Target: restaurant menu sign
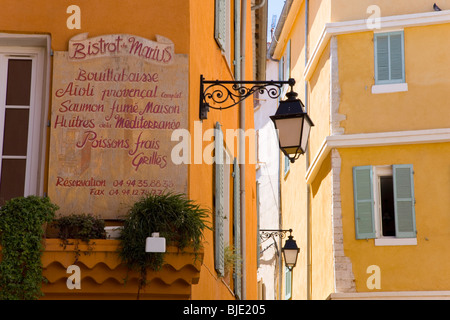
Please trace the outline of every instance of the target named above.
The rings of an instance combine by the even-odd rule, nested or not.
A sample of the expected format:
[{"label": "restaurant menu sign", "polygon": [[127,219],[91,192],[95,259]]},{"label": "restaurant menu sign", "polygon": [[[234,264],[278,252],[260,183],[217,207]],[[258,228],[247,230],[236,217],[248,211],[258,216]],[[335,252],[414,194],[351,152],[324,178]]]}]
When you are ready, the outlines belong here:
[{"label": "restaurant menu sign", "polygon": [[89,38],[87,34],[82,34],[70,39],[67,52],[54,52],[49,172],[48,186],[50,199],[59,205],[61,214],[82,213],[92,213],[106,219],[120,218],[136,200],[148,193],[159,194],[169,191],[187,193],[187,165],[175,164],[171,161],[171,151],[175,142],[170,141],[172,132],[177,129],[187,129],[188,107],[188,56],[174,53],[174,45],[169,39],[159,36],[153,41],[132,35],[122,34],[107,35]]}]

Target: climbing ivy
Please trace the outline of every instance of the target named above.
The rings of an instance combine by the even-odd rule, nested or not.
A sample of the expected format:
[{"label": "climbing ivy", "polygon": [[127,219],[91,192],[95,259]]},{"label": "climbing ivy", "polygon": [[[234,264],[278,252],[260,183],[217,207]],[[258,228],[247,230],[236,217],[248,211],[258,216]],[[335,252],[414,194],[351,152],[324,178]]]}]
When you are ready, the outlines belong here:
[{"label": "climbing ivy", "polygon": [[42,296],[41,287],[43,281],[42,270],[41,256],[43,249],[43,238],[44,230],[43,225],[53,219],[58,206],[50,202],[49,198],[33,196],[15,198],[5,203],[0,209],[0,239],[1,251],[0,274],[0,299],[5,300],[30,300],[37,299]]}]

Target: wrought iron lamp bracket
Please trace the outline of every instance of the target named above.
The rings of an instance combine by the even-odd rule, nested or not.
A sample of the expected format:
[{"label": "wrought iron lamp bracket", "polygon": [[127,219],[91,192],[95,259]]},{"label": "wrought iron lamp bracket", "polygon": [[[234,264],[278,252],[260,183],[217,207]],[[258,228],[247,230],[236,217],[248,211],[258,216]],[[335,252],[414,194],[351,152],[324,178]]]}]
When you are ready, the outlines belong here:
[{"label": "wrought iron lamp bracket", "polygon": [[280,237],[280,239],[284,239],[286,236],[286,234],[288,231],[290,236],[292,233],[292,229],[285,230],[269,229],[261,229],[260,232],[260,237],[261,241],[264,241],[270,238],[274,238],[276,236]]},{"label": "wrought iron lamp bracket", "polygon": [[[200,102],[199,119],[207,119],[209,109],[224,110],[234,107],[247,98],[257,92],[261,94],[267,93],[270,99],[277,99],[282,93],[283,84],[284,85],[288,84],[292,88],[295,84],[295,80],[292,78],[286,81],[234,81],[206,80],[201,74],[200,83]],[[210,102],[220,106],[211,106]]]}]

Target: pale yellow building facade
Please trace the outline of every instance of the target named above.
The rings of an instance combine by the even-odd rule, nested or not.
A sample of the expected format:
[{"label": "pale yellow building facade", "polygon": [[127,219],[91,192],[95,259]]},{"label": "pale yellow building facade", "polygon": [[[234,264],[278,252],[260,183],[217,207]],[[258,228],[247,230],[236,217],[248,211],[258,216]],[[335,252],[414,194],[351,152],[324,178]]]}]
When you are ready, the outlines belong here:
[{"label": "pale yellow building facade", "polygon": [[315,125],[311,131],[308,152],[283,172],[281,180],[281,207],[283,229],[292,228],[300,250],[297,266],[284,276],[285,299],[352,299],[450,297],[450,261],[446,244],[450,241],[450,201],[448,194],[450,187],[450,113],[448,109],[449,61],[450,1],[440,1],[437,9],[432,1],[402,1],[294,0],[287,2],[269,51],[270,57],[278,60],[289,59],[290,76],[296,79],[296,89]]}]

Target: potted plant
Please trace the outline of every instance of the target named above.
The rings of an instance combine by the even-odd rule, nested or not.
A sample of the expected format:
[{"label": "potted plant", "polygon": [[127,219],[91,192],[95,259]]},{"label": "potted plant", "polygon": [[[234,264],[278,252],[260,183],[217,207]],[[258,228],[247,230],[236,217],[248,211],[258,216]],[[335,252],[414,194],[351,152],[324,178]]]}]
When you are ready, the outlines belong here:
[{"label": "potted plant", "polygon": [[53,221],[49,229],[53,229],[53,236],[61,240],[61,244],[65,249],[67,245],[74,244],[75,256],[75,263],[77,262],[81,252],[79,248],[79,242],[81,241],[88,245],[88,251],[86,254],[93,250],[92,244],[96,244],[89,241],[93,239],[106,239],[105,224],[104,220],[89,214],[71,214],[69,215],[61,216]]},{"label": "potted plant", "polygon": [[105,223],[103,219],[94,217],[93,215],[87,214],[72,214],[70,215],[62,216],[55,220],[55,225],[58,230],[58,238],[62,239],[63,241],[67,241],[69,239],[78,239],[88,243],[92,239],[106,239],[105,227]]},{"label": "potted plant", "polygon": [[139,290],[146,285],[146,275],[147,269],[155,271],[160,270],[164,263],[164,253],[146,253],[145,248],[146,238],[153,233],[158,232],[160,237],[164,237],[169,245],[174,245],[181,251],[188,246],[193,248],[195,253],[202,249],[203,231],[210,228],[207,221],[209,211],[200,207],[199,205],[190,200],[183,194],[168,193],[161,195],[153,195],[149,194],[134,204],[129,211],[125,219],[123,229],[119,238],[120,242],[119,256],[129,269],[140,272],[140,284],[138,290],[138,298],[139,296]]}]

